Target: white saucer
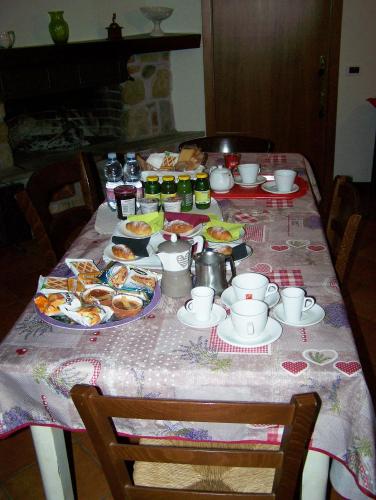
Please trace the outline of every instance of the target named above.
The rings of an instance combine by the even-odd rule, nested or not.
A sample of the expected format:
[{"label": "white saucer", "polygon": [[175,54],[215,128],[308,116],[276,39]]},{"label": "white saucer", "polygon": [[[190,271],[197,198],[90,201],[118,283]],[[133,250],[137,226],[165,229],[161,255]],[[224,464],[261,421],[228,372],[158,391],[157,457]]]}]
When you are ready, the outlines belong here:
[{"label": "white saucer", "polygon": [[260,333],[250,337],[246,340],[235,331],[230,316],[218,325],[217,334],[223,341],[233,346],[249,348],[250,347],[259,347],[270,344],[279,338],[282,332],[282,326],[273,318],[269,317],[265,329]]},{"label": "white saucer", "polygon": [[[103,255],[105,259],[114,261],[122,263],[134,264],[142,259],[147,258],[148,257],[139,257],[137,255],[135,259],[128,260],[119,258],[115,256],[112,251],[112,247],[116,245],[113,243],[108,244],[104,250],[104,251]],[[149,257],[156,254],[153,248],[149,243],[146,248],[149,254]]]},{"label": "white saucer", "polygon": [[299,186],[297,184],[293,184],[293,188],[289,191],[278,191],[275,181],[273,180],[274,181],[269,181],[262,184],[261,189],[269,193],[276,194],[291,194],[296,192],[299,190]]},{"label": "white saucer", "polygon": [[[223,304],[230,308],[233,303],[237,301],[234,290],[232,286],[231,286],[226,289],[223,292],[221,296],[221,300]],[[274,307],[279,301],[280,299],[280,295],[278,291],[277,291],[264,298],[264,300],[270,308]]]},{"label": "white saucer", "polygon": [[302,327],[314,325],[322,321],[325,316],[325,312],[323,308],[317,304],[316,304],[310,309],[302,313],[302,317],[300,323],[291,323],[285,320],[284,310],[282,302],[274,308],[272,313],[275,318],[280,322],[290,326]]},{"label": "white saucer", "polygon": [[213,304],[213,307],[209,321],[205,323],[198,321],[193,314],[187,311],[183,305],[178,311],[177,316],[178,320],[185,325],[194,328],[207,328],[215,326],[226,318],[227,314],[224,308],[216,304]]},{"label": "white saucer", "polygon": [[248,188],[248,189],[257,187],[258,185],[262,184],[267,181],[266,177],[259,175],[254,183],[246,183],[241,181],[241,176],[236,176],[234,179],[235,184],[236,184],[244,188]]}]

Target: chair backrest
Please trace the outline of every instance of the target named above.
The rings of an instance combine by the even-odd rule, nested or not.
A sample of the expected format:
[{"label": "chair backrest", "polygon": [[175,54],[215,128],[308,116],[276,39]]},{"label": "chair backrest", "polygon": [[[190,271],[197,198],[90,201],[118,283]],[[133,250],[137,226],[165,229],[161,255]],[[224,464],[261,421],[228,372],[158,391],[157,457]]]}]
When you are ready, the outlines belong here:
[{"label": "chair backrest", "polygon": [[275,146],[271,140],[242,135],[232,134],[221,135],[201,137],[183,142],[179,146],[179,150],[186,146],[191,146],[195,145],[200,148],[204,152],[218,152],[222,153],[235,152],[271,152]]},{"label": "chair backrest", "polygon": [[340,282],[343,283],[349,268],[351,262],[351,258],[362,217],[360,213],[360,206],[359,197],[356,189],[349,178],[345,176],[337,176],[335,180],[333,194],[329,211],[326,233],[330,248],[335,264],[336,273]]},{"label": "chair backrest", "polygon": [[[52,266],[61,255],[63,251],[54,240],[54,230],[62,233],[66,230],[66,234],[58,234],[58,240],[62,241],[70,236],[75,226],[77,227],[84,222],[89,220],[91,214],[95,211],[99,204],[99,191],[96,185],[96,170],[93,165],[94,161],[90,154],[80,152],[71,159],[65,160],[45,166],[34,172],[30,178],[25,189],[16,194],[16,199],[26,218],[44,254]],[[50,211],[50,204],[55,194],[65,187],[80,182],[84,206],[70,209],[65,212],[67,220],[63,221],[63,213],[59,214],[60,223],[58,227],[53,226],[56,219]]]},{"label": "chair backrest", "polygon": [[[275,498],[286,499],[294,497],[302,470],[306,453],[320,405],[318,394],[310,393],[293,396],[290,403],[252,403],[163,400],[103,396],[94,386],[76,385],[71,389],[71,395],[97,453],[115,499],[151,499],[155,500],[184,499],[232,499],[238,496],[242,498]],[[268,450],[228,449],[198,446],[183,447],[137,444],[130,439],[120,442],[112,418],[120,418],[164,420],[194,422],[210,422],[281,425],[284,429],[281,445],[278,450]],[[261,495],[244,494],[194,491],[189,489],[152,488],[135,484],[125,464],[134,461],[212,466],[272,468],[276,470],[271,494]]]}]

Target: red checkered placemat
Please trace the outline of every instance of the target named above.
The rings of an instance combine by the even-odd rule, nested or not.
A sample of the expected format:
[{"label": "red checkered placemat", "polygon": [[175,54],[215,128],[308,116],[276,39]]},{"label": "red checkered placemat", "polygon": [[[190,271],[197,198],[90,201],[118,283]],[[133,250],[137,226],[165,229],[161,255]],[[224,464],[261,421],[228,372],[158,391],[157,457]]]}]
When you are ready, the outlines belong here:
[{"label": "red checkered placemat", "polygon": [[273,282],[281,286],[295,286],[299,287],[304,286],[303,276],[302,275],[301,270],[297,269],[290,269],[292,270],[284,269],[274,270],[268,273],[268,276],[271,282]]},{"label": "red checkered placemat", "polygon": [[257,224],[253,225],[246,225],[244,228],[244,234],[243,239],[246,240],[250,240],[256,242],[263,242],[265,238],[265,226],[261,224]]},{"label": "red checkered placemat", "polygon": [[293,200],[272,199],[271,199],[267,199],[269,200],[266,200],[266,207],[271,208],[290,208],[294,206]]},{"label": "red checkered placemat", "polygon": [[232,353],[249,354],[262,354],[271,355],[271,345],[261,346],[262,347],[248,348],[237,347],[224,342],[217,334],[217,327],[213,327],[211,331],[209,342],[209,348],[216,352]]}]

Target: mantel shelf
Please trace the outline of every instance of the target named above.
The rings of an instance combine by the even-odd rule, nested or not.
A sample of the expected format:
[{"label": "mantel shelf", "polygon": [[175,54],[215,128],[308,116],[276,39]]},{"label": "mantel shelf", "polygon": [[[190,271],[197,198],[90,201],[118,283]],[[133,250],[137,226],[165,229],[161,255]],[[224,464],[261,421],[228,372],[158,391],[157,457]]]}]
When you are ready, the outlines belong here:
[{"label": "mantel shelf", "polygon": [[119,83],[128,79],[127,62],[130,56],[134,54],[190,49],[200,47],[201,35],[192,33],[173,33],[158,37],[153,37],[145,34],[128,36],[116,41],[102,40],[94,40],[75,42],[59,45],[49,45],[15,48],[0,51],[0,98],[5,101],[9,99],[17,99],[49,93],[53,93],[99,85]]}]

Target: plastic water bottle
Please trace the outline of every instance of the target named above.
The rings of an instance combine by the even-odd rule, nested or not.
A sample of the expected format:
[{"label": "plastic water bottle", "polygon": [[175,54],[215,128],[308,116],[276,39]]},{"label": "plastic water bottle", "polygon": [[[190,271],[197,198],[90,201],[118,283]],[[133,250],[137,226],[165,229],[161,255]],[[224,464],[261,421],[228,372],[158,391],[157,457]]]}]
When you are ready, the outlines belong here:
[{"label": "plastic water bottle", "polygon": [[141,171],[140,167],[136,158],[136,154],[133,152],[129,152],[124,155],[125,160],[124,167],[124,180],[126,185],[131,185],[135,187],[137,191],[136,196],[139,201],[143,196],[143,186],[141,180]]},{"label": "plastic water bottle", "polygon": [[122,165],[117,159],[116,153],[112,152],[108,154],[108,158],[104,168],[104,172],[106,180],[106,186],[105,184],[106,193],[106,197],[109,208],[114,211],[116,210],[116,203],[114,191],[115,187],[123,184],[123,178],[122,180],[123,172]]}]

